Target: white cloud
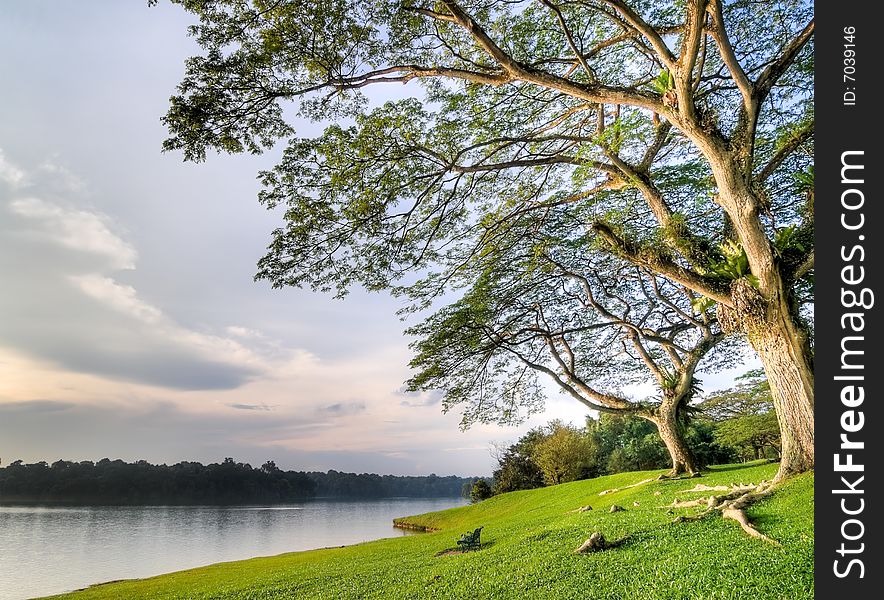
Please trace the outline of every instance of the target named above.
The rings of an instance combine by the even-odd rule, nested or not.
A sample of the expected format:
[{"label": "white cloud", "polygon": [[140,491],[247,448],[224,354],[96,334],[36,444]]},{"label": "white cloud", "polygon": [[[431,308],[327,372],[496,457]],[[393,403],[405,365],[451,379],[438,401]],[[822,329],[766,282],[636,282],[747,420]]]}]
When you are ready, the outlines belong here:
[{"label": "white cloud", "polygon": [[50,161],[46,161],[38,168],[42,176],[49,176],[57,179],[66,190],[78,193],[84,193],[87,189],[87,185],[84,179],[63,166]]},{"label": "white cloud", "polygon": [[133,246],[112,232],[109,218],[105,215],[96,212],[66,207],[37,198],[30,197],[13,199],[8,205],[13,213],[30,221],[40,236],[64,247],[79,251],[102,256],[110,261],[110,266],[115,269],[134,269],[137,253]]},{"label": "white cloud", "polygon": [[159,309],[139,299],[136,290],[132,286],[122,285],[110,278],[95,274],[70,276],[69,280],[82,292],[122,314],[126,315],[146,324],[159,324],[163,319],[163,314]]},{"label": "white cloud", "polygon": [[[111,216],[76,205],[86,184],[69,170],[46,163],[30,173],[11,166],[0,156],[3,178],[34,182],[31,196],[12,196],[5,206],[12,218],[0,220],[0,257],[27,257],[27,269],[20,260],[0,260],[0,278],[12,282],[9,292],[0,298],[0,307],[10,318],[0,324],[0,344],[75,371],[177,389],[235,389],[286,360],[295,360],[294,352],[267,340],[259,331],[240,326],[217,328],[219,335],[208,328],[181,323],[156,304],[144,300],[137,287],[145,285],[136,272],[131,277],[133,285],[115,280],[114,273],[121,270],[134,271],[138,252],[122,235]],[[48,189],[53,201],[39,197]]]},{"label": "white cloud", "polygon": [[227,334],[235,337],[247,339],[263,339],[265,336],[260,332],[253,329],[241,326],[232,325],[225,328]]},{"label": "white cloud", "polygon": [[26,175],[24,171],[7,160],[2,149],[0,149],[0,181],[4,181],[9,185],[14,188],[20,187],[26,183]]},{"label": "white cloud", "polygon": [[[180,325],[168,316],[159,308],[140,299],[134,287],[120,283],[109,277],[95,274],[73,275],[68,277],[78,290],[103,305],[136,322],[131,324],[131,329],[137,332],[143,343],[149,343],[153,339],[160,338],[195,356],[208,360],[240,366],[246,366],[259,371],[266,371],[272,369],[274,360],[257,350],[229,337],[200,332]],[[264,337],[259,332],[254,331],[252,337]]]}]

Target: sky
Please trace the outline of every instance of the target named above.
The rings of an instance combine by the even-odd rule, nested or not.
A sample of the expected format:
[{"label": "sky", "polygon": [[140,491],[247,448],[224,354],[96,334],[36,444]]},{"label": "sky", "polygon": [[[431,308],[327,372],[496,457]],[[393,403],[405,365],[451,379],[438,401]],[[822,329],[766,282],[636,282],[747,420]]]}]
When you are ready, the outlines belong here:
[{"label": "sky", "polygon": [[[167,3],[149,9],[145,0],[70,2],[20,0],[0,3],[0,391],[0,463],[115,458],[171,464],[185,459],[213,463],[227,457],[257,465],[272,459],[282,468],[407,474],[489,475],[495,466],[491,445],[513,441],[527,430],[554,418],[581,424],[587,411],[571,399],[551,392],[546,410],[519,427],[477,425],[462,433],[458,411],[442,414],[439,393],[403,393],[410,357],[404,324],[395,314],[402,302],[387,295],[354,290],[344,301],[298,289],[272,290],[266,282],[254,283],[255,266],[282,217],[258,205],[256,172],[276,164],[277,150],[261,156],[215,156],[201,164],[183,163],[180,155],[160,152],[166,133],[160,119],[183,72],[184,60],[200,50],[185,33],[191,17]],[[734,371],[703,378],[709,389],[728,385]],[[315,124],[297,124],[300,135],[318,131]]]}]

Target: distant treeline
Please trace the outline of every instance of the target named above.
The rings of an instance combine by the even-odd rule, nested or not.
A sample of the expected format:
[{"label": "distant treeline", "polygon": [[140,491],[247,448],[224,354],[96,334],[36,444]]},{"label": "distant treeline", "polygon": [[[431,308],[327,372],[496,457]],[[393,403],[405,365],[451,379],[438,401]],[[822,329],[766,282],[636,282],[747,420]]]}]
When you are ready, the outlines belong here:
[{"label": "distant treeline", "polygon": [[306,475],[316,484],[315,493],[316,497],[369,498],[396,497],[456,497],[461,495],[464,484],[471,484],[475,478],[464,478],[453,476],[438,476],[434,474],[426,476],[403,476],[345,473],[331,470],[325,473],[319,472],[310,472]]},{"label": "distant treeline", "polygon": [[0,470],[0,502],[30,502],[68,504],[106,504],[129,505],[265,504],[301,501],[319,497],[332,498],[430,497],[460,496],[464,484],[473,480],[453,476],[441,477],[434,475],[419,477],[345,473],[332,470],[326,473],[317,472],[283,471],[270,460],[258,468],[226,458],[223,462],[206,465],[196,462],[182,462],[172,465],[154,465],[142,460],[134,463],[105,459],[98,461],[58,461],[51,464],[44,462],[29,464],[17,461]]}]

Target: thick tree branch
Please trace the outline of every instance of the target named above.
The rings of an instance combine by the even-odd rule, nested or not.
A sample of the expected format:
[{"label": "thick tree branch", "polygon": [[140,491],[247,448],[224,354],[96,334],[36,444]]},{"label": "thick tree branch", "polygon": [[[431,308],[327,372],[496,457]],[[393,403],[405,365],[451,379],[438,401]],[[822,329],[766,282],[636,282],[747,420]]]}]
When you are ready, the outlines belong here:
[{"label": "thick tree branch", "polygon": [[325,88],[332,88],[338,91],[346,89],[355,89],[378,83],[407,83],[414,78],[435,77],[459,79],[494,86],[498,86],[511,82],[512,78],[504,73],[486,73],[457,68],[441,67],[429,67],[417,65],[396,65],[349,78],[331,79],[326,82],[297,91],[292,95],[300,95]]},{"label": "thick tree branch", "polygon": [[605,152],[612,164],[622,171],[626,179],[638,188],[662,229],[666,232],[669,246],[674,250],[678,252],[693,265],[705,265],[708,261],[708,242],[702,238],[688,231],[684,224],[673,220],[674,213],[661,192],[645,171],[639,170],[620,158],[617,154],[610,152]]},{"label": "thick tree branch", "polygon": [[786,158],[790,155],[803,143],[814,136],[814,126],[812,122],[809,122],[786,142],[780,148],[762,168],[754,178],[755,182],[762,183],[775,172]]},{"label": "thick tree branch", "polygon": [[791,40],[776,59],[760,75],[755,83],[754,95],[759,103],[765,99],[776,82],[791,65],[798,54],[812,37],[814,32],[814,20],[811,20],[796,37]]},{"label": "thick tree branch", "polygon": [[656,96],[631,88],[625,88],[592,84],[582,84],[554,74],[520,63],[498,46],[481,26],[456,3],[449,0],[442,0],[445,6],[457,19],[458,24],[472,36],[480,47],[502,67],[512,78],[562,92],[571,96],[592,102],[606,104],[621,104],[646,108],[674,120],[678,120],[678,115],[664,105]]},{"label": "thick tree branch", "polygon": [[424,8],[405,5],[401,6],[405,10],[412,11],[432,18],[439,21],[457,23],[457,19],[453,15],[442,13]]},{"label": "thick tree branch", "polygon": [[638,353],[641,360],[654,377],[658,384],[661,388],[665,387],[666,376],[667,374],[663,368],[655,362],[642,343],[638,335],[634,333],[628,336],[628,338]]},{"label": "thick tree branch", "polygon": [[701,40],[704,36],[704,27],[706,19],[706,6],[707,0],[690,0],[687,4],[685,27],[682,47],[678,61],[678,68],[674,74],[676,79],[676,88],[679,99],[679,110],[684,118],[693,121],[697,118],[693,95],[694,87],[694,73]]},{"label": "thick tree branch", "polygon": [[798,281],[810,271],[814,269],[815,261],[814,251],[812,249],[805,258],[797,267],[793,276],[793,280]]},{"label": "thick tree branch", "polygon": [[452,172],[461,173],[470,173],[492,171],[497,171],[510,168],[526,168],[544,166],[559,164],[566,164],[578,166],[584,166],[590,164],[595,168],[602,168],[605,164],[596,162],[591,163],[573,156],[561,155],[548,156],[550,157],[518,159],[497,163],[469,165],[451,165],[447,168]]},{"label": "thick tree branch", "polygon": [[753,86],[738,60],[729,39],[723,17],[722,10],[723,0],[710,0],[710,11],[712,19],[712,26],[711,33],[718,47],[723,61],[743,98],[744,109],[748,115],[751,111]]},{"label": "thick tree branch", "polygon": [[598,221],[592,224],[593,230],[606,240],[615,252],[631,263],[641,266],[679,283],[703,295],[729,307],[733,307],[730,295],[719,290],[712,281],[693,271],[684,268],[670,259],[658,254],[652,256],[648,253],[642,251],[634,244],[629,242],[618,235],[605,223]]},{"label": "thick tree branch", "polygon": [[651,26],[639,15],[621,0],[601,0],[601,2],[610,6],[633,28],[647,38],[661,62],[671,71],[675,72],[676,59],[658,32]]},{"label": "thick tree branch", "polygon": [[669,134],[672,128],[671,124],[667,122],[662,124],[656,128],[654,139],[645,152],[640,162],[636,165],[636,169],[641,172],[648,172],[660,152],[666,144],[669,139]]},{"label": "thick tree branch", "polygon": [[[591,58],[600,52],[604,49],[625,41],[633,39],[641,35],[638,31],[630,29],[624,33],[599,42],[590,49],[584,56],[587,59]],[[682,32],[683,26],[670,26],[666,27],[653,27],[661,35],[667,35]]]}]

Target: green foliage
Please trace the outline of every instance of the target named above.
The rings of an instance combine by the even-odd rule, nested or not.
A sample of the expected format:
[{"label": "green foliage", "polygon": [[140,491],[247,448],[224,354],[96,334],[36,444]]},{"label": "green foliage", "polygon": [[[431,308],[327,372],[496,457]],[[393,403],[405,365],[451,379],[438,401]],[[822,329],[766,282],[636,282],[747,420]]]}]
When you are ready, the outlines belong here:
[{"label": "green foliage", "polygon": [[[749,515],[762,532],[783,544],[779,547],[749,538],[734,522],[712,517],[688,523],[672,524],[673,516],[657,507],[694,496],[686,493],[697,481],[656,481],[625,488],[662,473],[654,471],[622,474],[541,489],[504,494],[470,506],[401,519],[406,522],[440,530],[433,533],[387,539],[340,548],[333,548],[220,564],[150,578],[105,584],[62,596],[71,600],[133,600],[187,598],[193,600],[268,600],[349,598],[386,599],[528,598],[542,600],[624,599],[639,600],[744,600],[748,589],[755,600],[811,600],[814,591],[813,474],[802,475],[781,486],[774,494],[749,508]],[[730,485],[732,481],[757,482],[774,477],[776,464],[711,469],[702,480],[706,485]],[[626,543],[616,549],[587,556],[572,552],[594,531],[602,531],[608,539],[628,538]],[[454,547],[456,536],[482,525],[482,550],[453,556],[435,556]],[[613,503],[628,508],[614,515],[607,511]],[[595,510],[576,514],[572,510],[590,503]],[[695,514],[691,509],[680,509],[678,515]],[[610,488],[622,491],[599,495]]]},{"label": "green foliage", "polygon": [[571,426],[566,425],[559,421],[553,421],[549,427],[550,432],[534,446],[531,457],[542,473],[544,481],[547,485],[555,485],[577,480],[585,470],[589,463],[593,458],[593,446],[585,433]]},{"label": "green foliage", "polygon": [[[494,473],[494,494],[536,488],[563,482],[631,471],[663,468],[670,465],[670,458],[653,422],[631,415],[603,414],[598,419],[587,415],[585,428],[580,430],[555,420],[542,427],[533,429],[503,451],[498,459],[498,468]],[[691,419],[684,429],[685,439],[698,464],[702,466],[721,464],[741,457],[741,446],[731,444],[731,440],[718,433],[719,423],[700,419]]]},{"label": "green foliage", "polygon": [[806,170],[796,172],[791,175],[794,182],[798,190],[803,193],[812,193],[814,189],[814,165],[809,165]]},{"label": "green foliage", "polygon": [[622,472],[666,467],[671,462],[668,453],[657,432],[656,426],[648,420],[629,415],[602,414],[597,420],[587,416],[586,426],[588,433],[598,448],[598,461],[595,467],[595,474],[612,474]]},{"label": "green foliage", "polygon": [[197,462],[181,462],[174,465],[154,465],[144,461],[129,463],[119,460],[82,461],[78,462],[59,460],[50,465],[44,462],[25,464],[19,460],[0,470],[0,502],[32,502],[82,505],[243,504],[290,502],[301,501],[318,496],[340,498],[425,497],[455,497],[468,480],[453,476],[404,476],[346,473],[333,470],[326,472],[283,471],[272,461],[267,461],[259,468],[227,458],[223,462],[204,465]]},{"label": "green foliage", "polygon": [[34,502],[50,504],[97,505],[153,505],[246,504],[302,501],[316,496],[316,482],[305,472],[279,470],[271,460],[259,468],[227,458],[221,462],[206,465],[185,461],[172,465],[154,465],[142,460],[131,463],[104,458],[96,462],[58,460],[50,465],[45,462],[27,464],[17,460],[0,469],[0,502]]},{"label": "green foliage", "polygon": [[705,313],[712,308],[717,304],[714,300],[705,296],[697,296],[691,300],[691,306],[696,312],[701,314]]},{"label": "green foliage", "polygon": [[475,503],[480,502],[489,498],[493,495],[491,487],[485,479],[479,478],[473,484],[470,493],[470,502]]},{"label": "green foliage", "polygon": [[714,423],[714,438],[719,444],[733,448],[743,460],[778,457],[781,440],[780,431],[772,401],[770,387],[761,370],[749,371],[738,379],[738,385],[716,393],[705,399],[699,406],[703,414]]},{"label": "green foliage", "polygon": [[538,488],[544,485],[543,473],[534,461],[532,457],[535,448],[548,434],[546,428],[535,428],[526,433],[518,441],[504,449],[498,458],[498,467],[493,474],[494,485],[492,490],[495,495],[508,492]]},{"label": "green foliage", "polygon": [[673,90],[675,86],[675,80],[673,75],[670,70],[665,68],[660,70],[660,72],[656,78],[651,82],[651,88],[661,95],[670,90]]},{"label": "green foliage", "polygon": [[733,462],[741,458],[739,450],[718,436],[718,425],[695,417],[685,431],[685,439],[698,465],[705,467]]},{"label": "green foliage", "polygon": [[723,421],[715,426],[715,438],[721,444],[737,449],[740,458],[744,460],[753,460],[763,458],[778,458],[780,454],[780,431],[775,413],[771,410],[758,414],[748,414]]},{"label": "green foliage", "polygon": [[709,270],[711,274],[719,278],[729,281],[733,281],[745,277],[754,287],[758,286],[758,278],[750,273],[748,258],[744,248],[738,243],[732,240],[728,240],[719,246],[721,256],[721,260],[713,261]]},{"label": "green foliage", "polygon": [[781,255],[791,250],[797,250],[803,252],[806,250],[804,242],[801,238],[798,226],[793,224],[779,229],[775,231],[773,243],[775,248]]}]

